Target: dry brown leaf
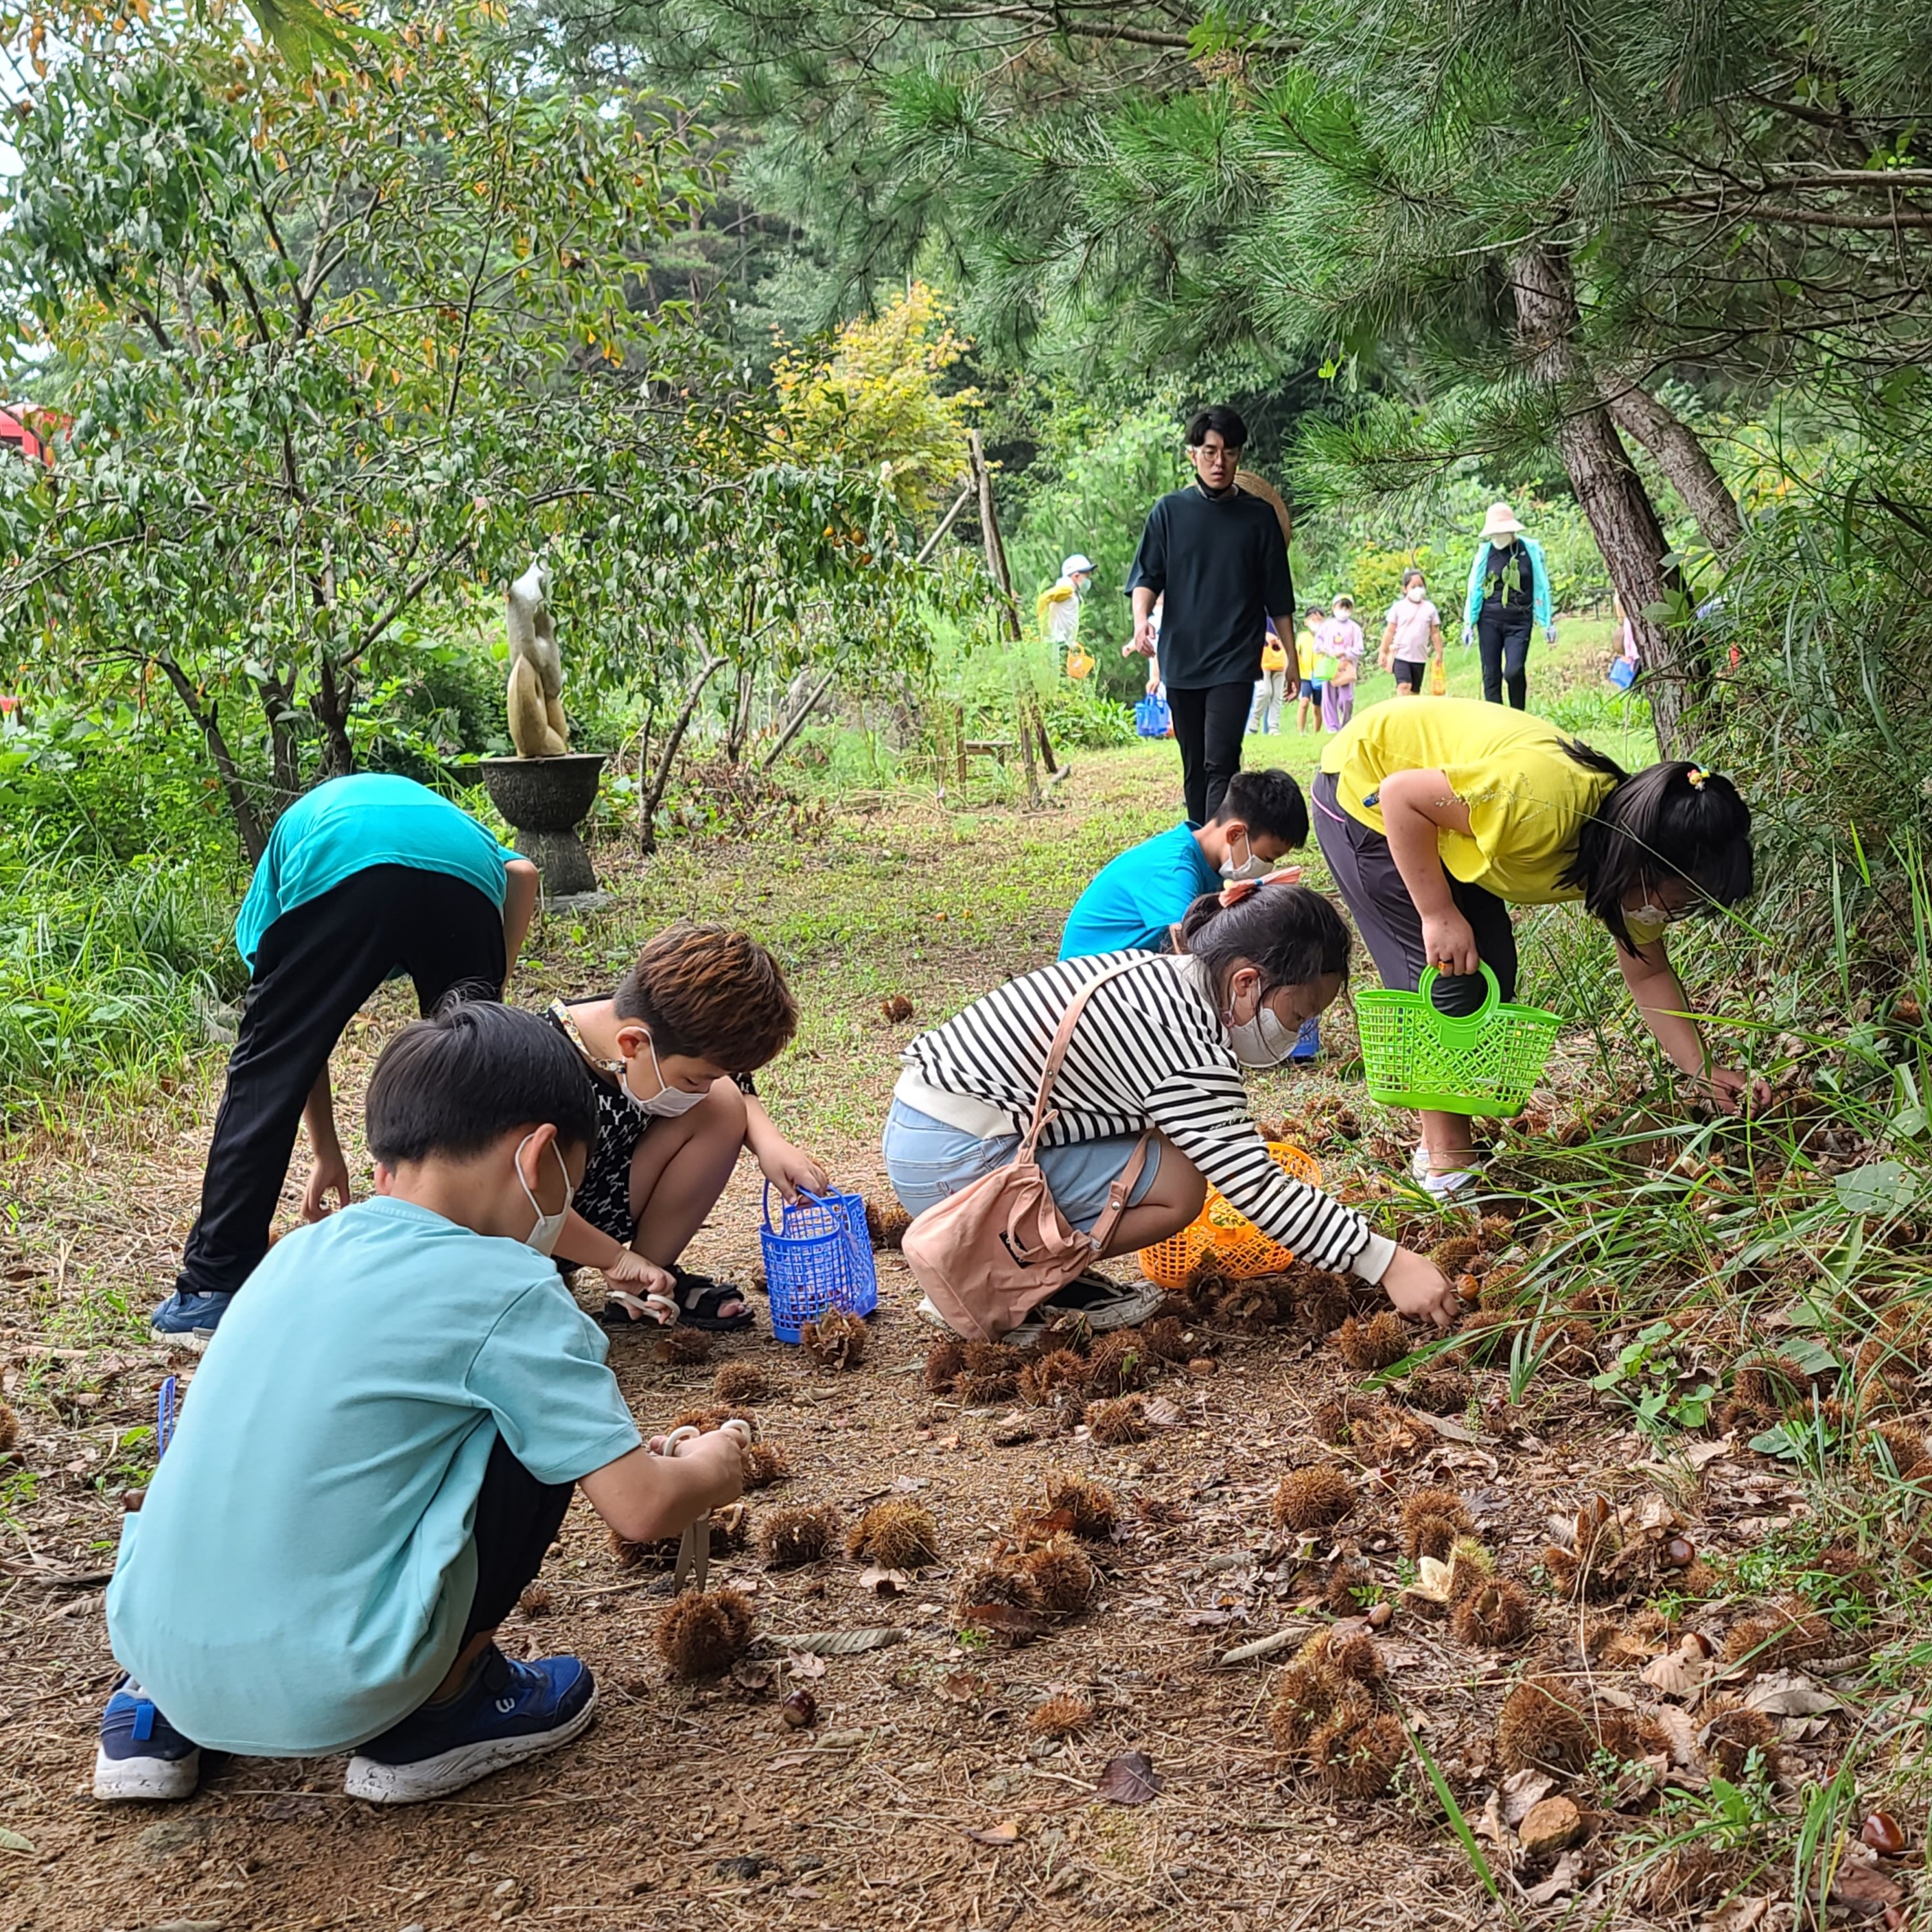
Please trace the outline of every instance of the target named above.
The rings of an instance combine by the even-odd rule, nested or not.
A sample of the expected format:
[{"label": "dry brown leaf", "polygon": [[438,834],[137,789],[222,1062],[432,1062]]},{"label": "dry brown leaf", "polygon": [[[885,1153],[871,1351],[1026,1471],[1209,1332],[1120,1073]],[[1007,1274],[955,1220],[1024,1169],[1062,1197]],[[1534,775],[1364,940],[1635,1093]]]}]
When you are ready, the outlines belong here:
[{"label": "dry brown leaf", "polygon": [[1642,1681],[1666,1697],[1687,1699],[1695,1696],[1716,1672],[1720,1667],[1694,1643],[1687,1640],[1686,1645],[1651,1662],[1641,1673]]},{"label": "dry brown leaf", "polygon": [[1526,1889],[1522,1895],[1527,1902],[1538,1905],[1548,1904],[1577,1890],[1581,1874],[1580,1863],[1574,1852],[1563,1852],[1550,1877],[1540,1884]]},{"label": "dry brown leaf", "polygon": [[873,1591],[880,1596],[888,1598],[902,1594],[911,1589],[917,1580],[914,1572],[871,1566],[862,1570],[858,1580],[861,1588]]},{"label": "dry brown leaf", "polygon": [[964,1835],[980,1844],[998,1846],[1006,1846],[1016,1844],[1019,1841],[1020,1834],[1017,1820],[1008,1819],[986,1830],[968,1830]]},{"label": "dry brown leaf", "polygon": [[1003,1604],[985,1604],[970,1606],[962,1618],[962,1624],[1014,1646],[1030,1642],[1047,1628],[1046,1620],[1034,1612]]},{"label": "dry brown leaf", "polygon": [[1156,1396],[1148,1398],[1143,1409],[1143,1420],[1152,1428],[1172,1428],[1186,1426],[1186,1418],[1179,1406],[1164,1396]]},{"label": "dry brown leaf", "polygon": [[1116,1804],[1136,1805],[1150,1802],[1160,1795],[1163,1782],[1148,1754],[1137,1751],[1119,1755],[1108,1762],[1095,1788],[1096,1796]]},{"label": "dry brown leaf", "polygon": [[1672,1761],[1678,1766],[1689,1766],[1694,1761],[1694,1726],[1689,1712],[1672,1706],[1653,1706],[1648,1713],[1669,1738]]},{"label": "dry brown leaf", "polygon": [[1842,1701],[1817,1686],[1802,1672],[1788,1671],[1765,1673],[1759,1677],[1743,1696],[1745,1706],[1771,1717],[1814,1717],[1844,1710]]},{"label": "dry brown leaf", "polygon": [[1888,1872],[1876,1866],[1848,1862],[1842,1866],[1832,1887],[1831,1903],[1844,1907],[1853,1921],[1903,1922],[1888,1917],[1902,1906],[1903,1893],[1898,1880]]},{"label": "dry brown leaf", "polygon": [[1532,1768],[1513,1772],[1504,1780],[1501,1788],[1501,1815],[1504,1822],[1513,1828],[1520,1825],[1533,1808],[1555,1790],[1558,1780],[1552,1776]]}]

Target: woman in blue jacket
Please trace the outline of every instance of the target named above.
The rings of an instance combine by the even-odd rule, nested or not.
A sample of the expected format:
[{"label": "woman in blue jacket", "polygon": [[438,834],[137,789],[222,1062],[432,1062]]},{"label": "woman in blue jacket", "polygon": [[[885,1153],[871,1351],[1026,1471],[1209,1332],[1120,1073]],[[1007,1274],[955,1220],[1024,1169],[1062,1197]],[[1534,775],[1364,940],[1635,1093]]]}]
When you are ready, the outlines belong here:
[{"label": "woman in blue jacket", "polygon": [[1519,711],[1526,709],[1526,661],[1533,624],[1543,626],[1548,644],[1555,646],[1556,634],[1549,580],[1540,546],[1526,536],[1507,503],[1496,502],[1490,507],[1469,574],[1464,613],[1463,640],[1466,648],[1473,635],[1480,644],[1484,699],[1501,704],[1506,679],[1510,704]]}]

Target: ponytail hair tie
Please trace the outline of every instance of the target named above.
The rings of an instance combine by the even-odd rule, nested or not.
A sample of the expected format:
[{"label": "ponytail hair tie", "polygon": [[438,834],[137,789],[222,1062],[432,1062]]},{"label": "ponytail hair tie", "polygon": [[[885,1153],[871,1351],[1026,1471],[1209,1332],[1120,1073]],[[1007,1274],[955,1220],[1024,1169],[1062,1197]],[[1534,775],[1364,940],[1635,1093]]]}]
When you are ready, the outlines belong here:
[{"label": "ponytail hair tie", "polygon": [[1687,781],[1694,790],[1702,791],[1708,775],[1703,769],[1694,765],[1688,767],[1685,774]]},{"label": "ponytail hair tie", "polygon": [[1283,866],[1259,878],[1229,880],[1217,895],[1220,904],[1224,909],[1232,908],[1263,886],[1272,884],[1291,884],[1300,883],[1302,874],[1299,866]]}]

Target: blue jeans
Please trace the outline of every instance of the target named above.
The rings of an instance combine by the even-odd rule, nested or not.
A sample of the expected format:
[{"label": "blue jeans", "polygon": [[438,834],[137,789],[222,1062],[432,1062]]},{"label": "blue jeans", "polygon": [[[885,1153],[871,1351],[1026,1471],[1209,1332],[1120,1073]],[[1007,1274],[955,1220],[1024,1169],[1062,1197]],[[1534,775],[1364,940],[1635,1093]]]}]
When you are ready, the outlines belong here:
[{"label": "blue jeans", "polygon": [[[1021,1142],[1018,1133],[981,1139],[894,1100],[884,1135],[883,1150],[889,1179],[904,1209],[915,1216],[1012,1160]],[[1106,1206],[1109,1190],[1130,1160],[1138,1137],[1116,1138],[1040,1150],[1037,1159],[1055,1203],[1071,1226],[1090,1231]],[[1131,1205],[1145,1197],[1158,1172],[1160,1148],[1157,1140],[1150,1143],[1143,1168],[1128,1197]]]}]

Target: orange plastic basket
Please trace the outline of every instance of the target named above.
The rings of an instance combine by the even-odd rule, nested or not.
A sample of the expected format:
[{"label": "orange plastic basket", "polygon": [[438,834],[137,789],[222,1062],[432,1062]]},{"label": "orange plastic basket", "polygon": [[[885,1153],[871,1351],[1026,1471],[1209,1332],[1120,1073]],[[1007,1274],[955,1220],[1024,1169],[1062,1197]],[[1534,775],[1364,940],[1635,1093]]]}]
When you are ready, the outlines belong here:
[{"label": "orange plastic basket", "polygon": [[[1138,1262],[1147,1279],[1170,1292],[1183,1288],[1198,1274],[1210,1270],[1239,1280],[1281,1272],[1293,1261],[1292,1252],[1261,1233],[1210,1184],[1202,1213],[1194,1222],[1164,1241],[1138,1251]],[[1318,1162],[1300,1149],[1286,1142],[1270,1142],[1267,1150],[1276,1164],[1292,1177],[1318,1186],[1323,1178]]]}]

